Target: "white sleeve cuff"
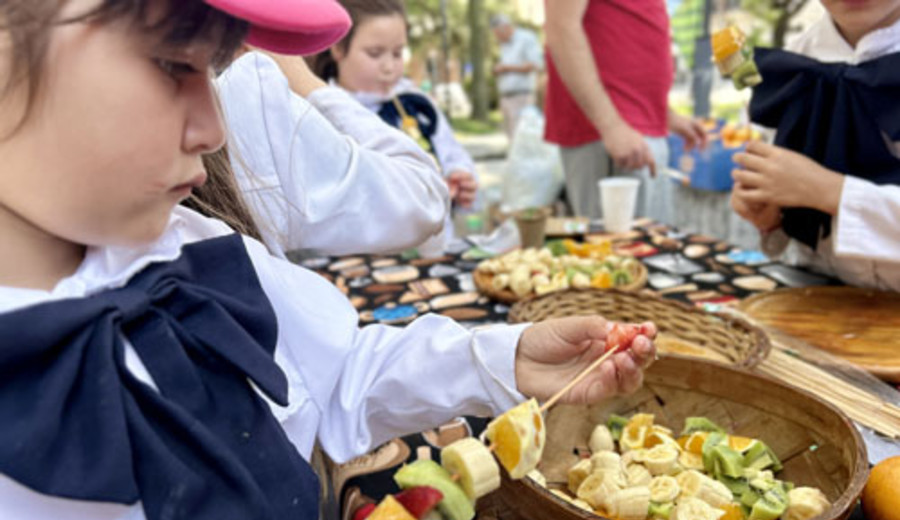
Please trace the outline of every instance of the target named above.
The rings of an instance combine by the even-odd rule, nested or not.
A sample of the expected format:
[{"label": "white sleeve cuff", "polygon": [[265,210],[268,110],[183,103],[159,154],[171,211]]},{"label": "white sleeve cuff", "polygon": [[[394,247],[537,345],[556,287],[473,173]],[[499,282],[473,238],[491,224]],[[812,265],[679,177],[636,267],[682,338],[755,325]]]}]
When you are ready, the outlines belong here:
[{"label": "white sleeve cuff", "polygon": [[473,343],[474,355],[480,367],[480,374],[484,387],[491,398],[494,415],[499,415],[527,398],[517,390],[515,369],[516,363],[516,354],[519,340],[523,332],[530,324],[518,324],[513,326],[504,325],[492,326],[479,329],[474,332]]}]

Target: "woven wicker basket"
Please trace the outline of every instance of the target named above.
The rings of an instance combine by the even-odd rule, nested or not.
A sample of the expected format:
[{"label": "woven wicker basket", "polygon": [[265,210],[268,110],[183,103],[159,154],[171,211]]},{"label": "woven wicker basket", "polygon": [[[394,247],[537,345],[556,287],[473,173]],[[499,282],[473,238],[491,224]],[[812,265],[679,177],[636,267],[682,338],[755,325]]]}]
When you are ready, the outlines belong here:
[{"label": "woven wicker basket", "polygon": [[[549,488],[566,488],[568,469],[579,460],[579,454],[587,450],[588,439],[595,425],[606,421],[611,412],[629,416],[636,412],[653,413],[658,423],[678,430],[688,416],[707,416],[731,433],[760,439],[767,443],[784,464],[784,469],[775,476],[801,486],[813,486],[823,491],[833,505],[816,520],[835,520],[847,518],[855,506],[868,476],[868,459],[864,442],[853,424],[838,410],[815,396],[778,381],[746,371],[715,363],[666,357],[653,364],[646,373],[644,386],[636,394],[614,398],[592,406],[556,405],[546,415],[547,440],[539,470],[545,475]],[[486,520],[596,520],[601,517],[581,509],[557,497],[528,478],[512,481],[504,475],[501,489],[479,500],[479,518]]]},{"label": "woven wicker basket", "polygon": [[662,353],[709,358],[730,363],[740,367],[754,367],[769,354],[770,346],[769,338],[760,329],[739,318],[724,314],[710,313],[688,305],[644,293],[631,293],[618,290],[574,289],[552,293],[518,302],[511,308],[508,320],[513,323],[541,321],[550,318],[585,315],[600,315],[611,320],[637,323],[652,321],[657,325],[660,335],[657,341],[658,348]]}]

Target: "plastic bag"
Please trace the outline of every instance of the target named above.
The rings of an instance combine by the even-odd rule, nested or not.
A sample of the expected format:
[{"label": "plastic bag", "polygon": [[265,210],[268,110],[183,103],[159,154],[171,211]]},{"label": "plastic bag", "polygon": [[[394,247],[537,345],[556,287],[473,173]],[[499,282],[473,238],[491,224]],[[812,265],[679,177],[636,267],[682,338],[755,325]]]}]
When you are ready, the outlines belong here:
[{"label": "plastic bag", "polygon": [[529,106],[522,110],[509,151],[507,170],[503,178],[502,207],[505,213],[529,207],[548,206],[558,197],[563,185],[563,173],[558,147],[543,140],[545,118],[535,106]]}]

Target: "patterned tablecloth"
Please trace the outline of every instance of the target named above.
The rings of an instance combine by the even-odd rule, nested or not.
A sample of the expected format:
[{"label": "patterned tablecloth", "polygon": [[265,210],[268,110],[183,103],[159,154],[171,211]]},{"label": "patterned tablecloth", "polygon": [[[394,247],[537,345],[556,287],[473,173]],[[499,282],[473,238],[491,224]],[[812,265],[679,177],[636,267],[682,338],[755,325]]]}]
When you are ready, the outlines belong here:
[{"label": "patterned tablecloth", "polygon": [[[490,300],[477,292],[471,275],[480,260],[471,258],[471,245],[462,240],[452,246],[446,256],[430,259],[409,258],[402,256],[307,257],[296,261],[327,278],[345,293],[359,312],[362,325],[373,323],[403,324],[428,311],[448,316],[470,327],[506,321],[509,307]],[[709,236],[683,234],[670,227],[645,220],[637,222],[632,232],[612,237],[595,232],[576,238],[589,241],[613,238],[616,250],[639,257],[649,269],[648,289],[663,296],[711,309],[734,304],[748,296],[782,287],[838,284],[834,280],[771,261],[759,252],[743,250]],[[481,431],[486,423],[483,419],[465,418],[431,431],[393,440],[370,454],[333,469],[330,473],[330,487],[336,491],[342,517],[349,520],[355,508],[369,497],[376,498],[397,491],[391,477],[398,466],[407,460],[430,456],[438,459],[440,448],[458,439]]]},{"label": "patterned tablecloth", "polygon": [[[491,301],[477,292],[471,275],[480,260],[469,258],[470,245],[460,240],[445,257],[429,259],[405,259],[401,256],[357,256],[336,258],[318,257],[302,259],[299,263],[318,272],[333,282],[351,301],[360,313],[361,323],[403,323],[428,312],[446,315],[470,326],[506,321],[508,307]],[[649,271],[648,288],[662,296],[710,308],[733,304],[750,295],[783,287],[836,284],[836,281],[770,260],[758,251],[745,251],[708,236],[682,234],[668,226],[642,221],[632,232],[612,237],[617,251],[634,255],[644,262]],[[583,239],[588,241],[611,238],[607,235],[588,233]]]}]

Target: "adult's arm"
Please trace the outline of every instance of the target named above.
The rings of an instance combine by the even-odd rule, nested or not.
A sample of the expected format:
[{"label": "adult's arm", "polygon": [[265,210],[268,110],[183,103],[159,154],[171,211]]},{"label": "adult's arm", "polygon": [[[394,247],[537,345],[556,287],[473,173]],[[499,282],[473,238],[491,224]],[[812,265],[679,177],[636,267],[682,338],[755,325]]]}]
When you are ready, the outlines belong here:
[{"label": "adult's arm", "polygon": [[654,164],[652,155],[642,136],[622,118],[602,84],[602,78],[597,68],[583,23],[589,0],[555,0],[546,4],[546,43],[555,66],[566,87],[583,112],[601,134],[605,146],[616,164],[628,169],[635,169]]}]

